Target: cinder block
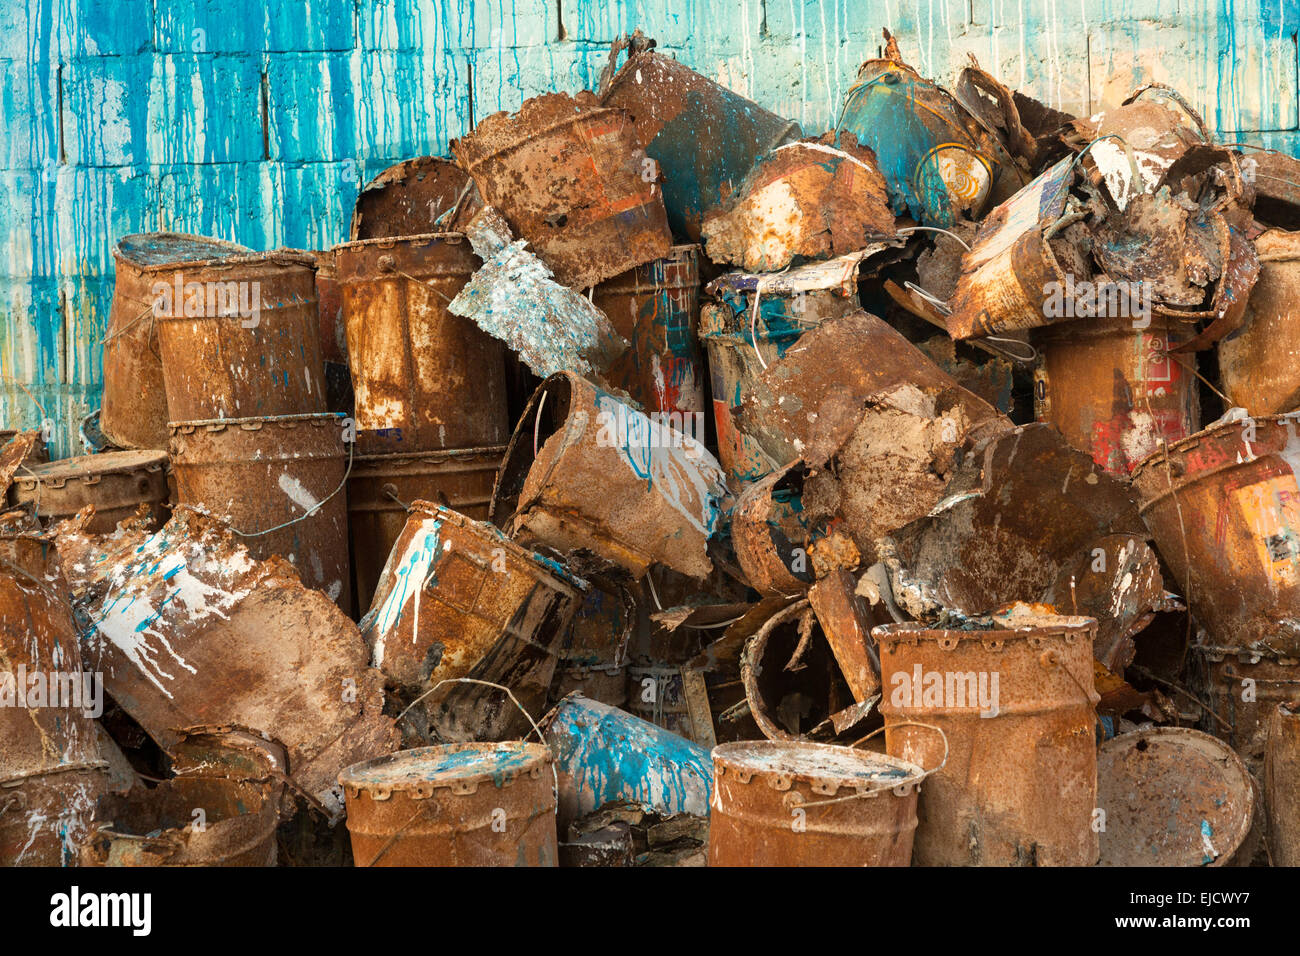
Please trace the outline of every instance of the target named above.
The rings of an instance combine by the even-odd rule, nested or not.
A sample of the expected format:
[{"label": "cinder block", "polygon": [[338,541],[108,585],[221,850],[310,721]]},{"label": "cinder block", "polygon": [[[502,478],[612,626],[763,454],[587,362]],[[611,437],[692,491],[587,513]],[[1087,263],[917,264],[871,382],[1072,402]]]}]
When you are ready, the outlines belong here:
[{"label": "cinder block", "polygon": [[126,56],[148,52],[152,34],[153,16],[153,0],[59,0],[55,2],[20,2],[12,0],[0,5],[0,58],[49,62],[53,64],[73,57]]},{"label": "cinder block", "polygon": [[[664,46],[684,45],[701,33],[714,30],[726,31],[728,17],[717,17],[718,9],[705,0],[604,0],[598,3],[591,0],[560,0],[561,21],[565,40],[607,43],[638,28]],[[555,38],[552,32],[547,38]]]},{"label": "cinder block", "polygon": [[353,162],[330,162],[332,163],[277,164],[273,172],[277,194],[283,198],[279,242],[289,247],[315,250],[326,249],[340,242],[347,241],[353,208],[363,182],[358,164]]},{"label": "cinder block", "polygon": [[146,201],[156,221],[154,229],[204,235],[237,242],[256,250],[266,250],[280,244],[278,236],[282,199],[277,190],[273,163],[247,162],[163,167],[154,170]]},{"label": "cinder block", "polygon": [[158,4],[155,43],[159,52],[181,54],[226,53],[258,53],[270,51],[348,51],[354,46],[353,4],[334,0],[317,3],[243,0],[232,4],[231,0],[168,0]]},{"label": "cinder block", "polygon": [[113,274],[112,249],[121,237],[133,233],[158,230],[158,209],[150,203],[154,174],[147,166],[134,167],[61,167],[56,182],[55,217],[58,245],[58,273],[64,276]]},{"label": "cinder block", "polygon": [[63,317],[58,279],[49,276],[0,279],[0,373],[6,385],[14,381],[29,383],[51,383],[60,381],[63,364]]},{"label": "cinder block", "polygon": [[468,45],[473,16],[471,6],[456,0],[360,0],[357,15],[357,48],[366,51],[374,50],[420,52],[430,55],[449,50],[458,51]]},{"label": "cinder block", "polygon": [[567,42],[519,49],[481,50],[473,54],[474,117],[477,122],[497,111],[517,112],[524,100],[549,92],[576,93],[581,90],[594,88],[607,59],[607,50],[598,45]]},{"label": "cinder block", "polygon": [[148,162],[150,101],[155,58],[146,54],[130,56],[77,58],[64,65],[64,99],[63,129],[67,162],[81,166],[128,166]]},{"label": "cinder block", "polygon": [[469,107],[466,60],[462,57],[450,55],[431,57],[391,52],[366,52],[361,55],[360,74],[355,90],[360,156],[411,156],[446,153],[448,141],[468,129]]},{"label": "cinder block", "polygon": [[107,331],[115,284],[113,276],[84,276],[64,277],[60,283],[67,334],[66,382],[103,383],[103,338]]},{"label": "cinder block", "polygon": [[357,155],[359,147],[356,108],[361,55],[357,53],[328,53],[324,54],[269,54],[266,63],[268,90],[268,142],[270,159],[285,162],[318,161],[340,161]]},{"label": "cinder block", "polygon": [[51,165],[41,170],[0,170],[0,248],[4,249],[4,255],[0,257],[0,277],[21,277],[33,275],[52,275],[57,273],[59,260],[55,210],[56,184],[60,167]]},{"label": "cinder block", "polygon": [[0,169],[38,169],[58,160],[58,78],[57,63],[47,60],[0,60],[0,143]]},{"label": "cinder block", "polygon": [[177,55],[160,57],[155,64],[149,95],[149,162],[159,165],[221,163],[256,161],[264,158],[262,115],[262,58],[244,55]]}]

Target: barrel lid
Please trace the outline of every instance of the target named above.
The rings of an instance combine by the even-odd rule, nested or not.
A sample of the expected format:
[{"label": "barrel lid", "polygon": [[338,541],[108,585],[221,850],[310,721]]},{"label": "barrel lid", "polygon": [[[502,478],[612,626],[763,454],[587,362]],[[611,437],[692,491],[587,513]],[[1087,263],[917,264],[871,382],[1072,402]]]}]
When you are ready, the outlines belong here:
[{"label": "barrel lid", "polygon": [[897,757],[848,747],[802,741],[741,741],[718,745],[712,752],[714,763],[739,773],[743,780],[756,775],[764,776],[775,789],[788,789],[794,779],[812,783],[816,792],[833,793],[842,787],[859,790],[909,785],[919,782],[926,774],[920,766]]},{"label": "barrel lid", "polygon": [[350,766],[339,773],[338,782],[351,793],[368,791],[381,800],[398,791],[410,793],[417,798],[430,796],[436,788],[446,788],[458,793],[471,793],[482,783],[490,782],[499,787],[508,786],[521,775],[537,776],[545,765],[552,762],[551,752],[546,746],[518,741],[497,743],[473,743],[440,745],[401,751]]},{"label": "barrel lid", "polygon": [[233,242],[204,236],[169,232],[130,234],[119,240],[114,251],[115,256],[141,267],[163,266],[181,262],[207,262],[254,255],[254,250]]},{"label": "barrel lid", "polygon": [[16,478],[20,481],[35,482],[73,479],[84,477],[129,473],[144,470],[158,470],[167,467],[169,457],[166,451],[134,449],[71,457],[50,462],[24,466]]}]

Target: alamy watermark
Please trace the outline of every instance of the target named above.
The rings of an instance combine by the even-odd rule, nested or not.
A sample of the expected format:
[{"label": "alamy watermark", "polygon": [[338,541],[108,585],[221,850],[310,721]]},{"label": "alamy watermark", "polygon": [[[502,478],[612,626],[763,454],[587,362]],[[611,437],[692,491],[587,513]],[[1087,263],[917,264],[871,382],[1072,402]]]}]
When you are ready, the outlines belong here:
[{"label": "alamy watermark", "polygon": [[29,709],[62,708],[79,710],[86,718],[98,718],[103,714],[103,676],[97,672],[28,670],[25,664],[20,664],[15,671],[0,671],[0,707]]},{"label": "alamy watermark", "polygon": [[901,670],[891,675],[891,705],[895,708],[934,708],[955,709],[978,708],[981,717],[988,718],[999,716],[999,674],[995,671],[926,671],[917,663],[911,672]]},{"label": "alamy watermark", "polygon": [[652,412],[648,415],[619,404],[613,411],[602,410],[595,417],[599,428],[596,438],[597,446],[630,449],[683,449],[687,457],[696,457],[704,447],[705,429],[705,417],[703,412]]},{"label": "alamy watermark", "polygon": [[1073,275],[1066,274],[1064,282],[1051,281],[1045,284],[1043,290],[1044,296],[1043,315],[1050,320],[1085,318],[1113,318],[1132,319],[1134,329],[1145,329],[1151,324],[1152,293],[1151,284],[1143,281],[1100,282],[1084,281],[1076,282]]},{"label": "alamy watermark", "polygon": [[240,318],[242,328],[253,329],[260,324],[261,296],[260,281],[184,281],[183,275],[178,272],[172,282],[156,281],[152,287],[154,316],[160,318],[217,318],[221,317]]}]

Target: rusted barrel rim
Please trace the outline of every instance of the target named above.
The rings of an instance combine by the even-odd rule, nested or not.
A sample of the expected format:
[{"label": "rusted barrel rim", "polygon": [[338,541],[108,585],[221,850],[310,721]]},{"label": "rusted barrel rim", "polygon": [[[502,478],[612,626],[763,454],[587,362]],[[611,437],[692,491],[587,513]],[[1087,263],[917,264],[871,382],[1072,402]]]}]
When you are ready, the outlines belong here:
[{"label": "rusted barrel rim", "polygon": [[[520,741],[508,741],[499,743],[469,743],[438,745],[401,751],[351,765],[339,773],[338,780],[347,795],[355,799],[364,793],[377,801],[389,800],[394,793],[403,793],[411,799],[420,800],[432,797],[441,788],[457,795],[474,794],[481,783],[490,782],[500,788],[510,786],[521,777],[539,779],[544,768],[553,762],[553,756],[548,746]],[[391,773],[382,782],[364,779],[367,774],[389,770],[400,771],[400,765],[420,759],[468,752],[478,752],[489,758],[493,755],[504,756],[513,753],[523,753],[524,759],[514,766],[498,769],[488,768],[447,774],[441,779],[422,779],[412,775],[403,778],[399,773]]]},{"label": "rusted barrel rim", "polygon": [[[121,254],[119,261],[130,268],[143,273],[186,271],[225,271],[236,268],[261,265],[299,267],[315,272],[319,258],[316,253],[287,247],[261,252],[231,243],[232,247],[242,251],[237,254],[207,259],[179,259],[166,262],[144,265]],[[226,241],[208,237],[169,233],[136,235],[162,235],[203,240],[223,245]],[[119,256],[120,242],[114,249],[115,256]],[[133,237],[127,236],[122,242]]]},{"label": "rusted barrel rim", "polygon": [[122,247],[132,240],[145,238],[200,241],[218,248],[228,248],[234,256],[246,258],[254,253],[250,248],[237,243],[212,237],[193,234],[165,231],[159,232],[128,234],[117,241],[113,248],[113,255],[116,262],[143,273],[174,270],[179,264],[195,268],[202,268],[208,265],[225,262],[230,258],[225,256],[203,259],[181,259],[158,263],[142,263],[129,257]]},{"label": "rusted barrel rim", "polygon": [[[834,796],[843,788],[860,794],[876,796],[886,784],[888,789],[912,787],[926,777],[928,773],[917,764],[890,755],[804,740],[779,741],[763,740],[759,741],[735,741],[716,746],[711,753],[716,779],[729,774],[745,785],[756,777],[774,791],[788,791],[797,782],[808,783],[813,793]],[[745,765],[741,759],[743,754],[763,751],[778,754],[801,751],[807,754],[820,754],[861,763],[865,769],[873,765],[903,772],[907,775],[901,778],[853,777],[842,774],[815,774],[788,767],[779,769],[759,769]]]},{"label": "rusted barrel rim", "polygon": [[409,236],[393,237],[383,237],[360,240],[353,240],[335,245],[329,251],[336,256],[341,252],[377,248],[391,248],[430,245],[440,242],[459,244],[467,242],[465,234],[457,232],[435,232]]},{"label": "rusted barrel rim", "polygon": [[190,434],[201,429],[212,432],[216,432],[234,428],[251,431],[272,425],[284,428],[291,428],[301,424],[321,427],[331,424],[343,425],[347,417],[344,413],[334,412],[324,412],[274,416],[199,420],[175,422],[169,422],[168,427],[173,436],[181,434]]},{"label": "rusted barrel rim", "polygon": [[[79,456],[24,467],[25,471],[15,477],[15,484],[25,489],[33,488],[38,484],[48,487],[60,488],[71,482],[83,481],[96,484],[103,476],[130,474],[143,471],[149,473],[165,471],[169,462],[169,455],[166,451],[143,450],[124,450],[93,455]],[[133,458],[129,462],[122,458]]]},{"label": "rusted barrel rim", "polygon": [[[1130,481],[1136,484],[1140,474],[1151,468],[1156,467],[1192,448],[1231,429],[1241,429],[1246,420],[1258,425],[1293,423],[1300,425],[1300,410],[1285,413],[1238,418],[1217,422],[1174,443],[1158,449],[1137,463],[1130,474]],[[1213,468],[1197,474],[1187,481],[1183,475],[1174,475],[1179,481],[1174,490],[1211,476],[1222,468]],[[1144,512],[1171,494],[1171,490],[1167,489],[1158,495],[1142,503],[1139,510]],[[1247,462],[1228,462],[1226,467],[1233,467]]]},{"label": "rusted barrel rim", "polygon": [[[1031,619],[1042,623],[980,629],[956,629],[938,628],[919,622],[903,622],[875,626],[870,633],[878,644],[918,643],[922,641],[934,641],[943,649],[954,649],[962,643],[979,643],[988,649],[996,649],[1009,642],[1022,641],[1036,642],[1055,637],[1063,637],[1068,643],[1083,638],[1091,642],[1098,628],[1097,621],[1091,617],[1042,614]],[[1014,619],[994,619],[999,623],[1005,620],[1010,624]]]},{"label": "rusted barrel rim", "polygon": [[1240,663],[1255,664],[1266,660],[1283,666],[1300,665],[1300,659],[1263,647],[1218,646],[1196,643],[1189,646],[1188,650],[1202,655],[1211,661],[1217,662],[1230,657],[1236,657]]},{"label": "rusted barrel rim", "polygon": [[[595,288],[595,295],[621,295],[654,293],[671,289],[699,290],[699,257],[701,248],[699,244],[672,245],[667,255],[638,266],[598,284]],[[641,282],[637,273],[656,267],[661,263],[681,263],[687,266],[687,278],[669,282]],[[631,276],[630,280],[624,280],[625,276]]]},{"label": "rusted barrel rim", "polygon": [[353,476],[366,466],[395,465],[428,461],[466,461],[477,458],[490,459],[501,459],[507,449],[506,445],[477,447],[413,452],[402,452],[367,455],[356,455],[354,459]]},{"label": "rusted barrel rim", "polygon": [[1196,322],[1171,315],[1158,315],[1153,312],[1150,324],[1144,328],[1133,327],[1132,319],[1119,318],[1096,320],[1085,319],[1060,321],[1029,330],[1046,348],[1061,341],[1087,338],[1092,339],[1130,337],[1135,337],[1155,331],[1185,331],[1190,335],[1196,331]]},{"label": "rusted barrel rim", "polygon": [[[576,103],[581,108],[541,127],[533,129],[522,115],[529,109],[527,103],[516,112],[500,111],[485,118],[473,132],[454,142],[451,151],[466,154],[458,157],[470,174],[489,161],[507,156],[524,146],[581,123],[606,122],[612,117],[621,115],[628,129],[632,127],[631,116],[622,108],[591,104]],[[492,138],[502,134],[513,134],[516,138],[491,151],[481,151],[476,144],[484,138]],[[586,137],[579,137],[585,146],[589,147]],[[564,96],[568,94],[557,93],[544,95]],[[569,97],[576,102],[576,97]]]},{"label": "rusted barrel rim", "polygon": [[766,648],[767,641],[778,626],[793,618],[812,613],[810,600],[802,598],[773,613],[762,625],[756,633],[746,640],[740,655],[740,668],[742,683],[753,719],[766,738],[771,741],[798,742],[808,739],[795,734],[791,734],[776,725],[767,715],[759,689],[757,660]]}]

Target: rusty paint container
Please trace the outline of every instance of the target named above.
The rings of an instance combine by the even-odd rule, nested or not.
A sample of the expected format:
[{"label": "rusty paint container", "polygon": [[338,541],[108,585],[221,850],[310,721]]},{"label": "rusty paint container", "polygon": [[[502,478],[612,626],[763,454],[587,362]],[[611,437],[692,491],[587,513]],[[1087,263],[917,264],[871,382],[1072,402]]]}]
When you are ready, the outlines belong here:
[{"label": "rusty paint container", "polygon": [[358,451],[364,455],[484,447],[505,442],[508,432],[504,346],[469,320],[450,313],[447,307],[479,264],[463,235],[446,233],[345,243],[335,248],[338,279],[342,286],[348,350],[355,393]]},{"label": "rusty paint container", "polygon": [[486,519],[493,485],[506,447],[498,446],[410,454],[406,453],[355,457],[348,480],[348,511],[357,607],[369,608],[377,582],[392,548],[407,521],[409,504],[418,499],[443,503],[470,518]]},{"label": "rusty paint container", "polygon": [[1245,765],[1225,744],[1206,734],[1185,728],[1160,727],[1121,735],[1103,743],[1097,757],[1097,808],[1105,814],[1100,840],[1101,866],[1221,866],[1232,863],[1252,827],[1255,801],[1254,786]]},{"label": "rusty paint container", "polygon": [[1031,338],[1039,353],[1034,390],[1036,420],[1055,424],[1072,446],[1089,453],[1097,464],[1113,474],[1127,475],[1139,461],[1160,448],[1163,443],[1175,443],[1200,429],[1200,414],[1197,384],[1193,373],[1184,363],[1195,363],[1195,356],[1174,357],[1170,350],[1191,338],[1194,329],[1170,319],[1154,316],[1146,329],[1135,328],[1134,320],[1090,320],[1061,323],[1039,330]]},{"label": "rusty paint container", "polygon": [[562,285],[584,290],[634,267],[667,255],[672,242],[661,192],[653,175],[646,175],[646,154],[637,142],[630,116],[622,110],[601,107],[593,93],[584,90],[573,96],[556,92],[526,100],[516,114],[500,112],[483,119],[468,135],[451,143],[453,155],[475,182],[485,202],[503,214],[514,233],[528,242]]},{"label": "rusty paint container", "polygon": [[350,450],[345,441],[346,420],[331,413],[171,423],[171,455],[179,503],[195,506],[229,522],[240,534],[254,556],[265,558],[276,553],[292,561],[307,587],[323,591],[347,612],[351,606],[346,504],[343,486]]},{"label": "rusty paint container", "polygon": [[30,507],[45,525],[73,516],[87,505],[95,506],[95,516],[87,526],[89,532],[105,534],[113,532],[119,521],[132,517],[142,504],[149,509],[151,527],[156,530],[166,519],[169,497],[167,478],[169,467],[168,454],[162,451],[131,450],[63,459],[47,464],[27,466],[21,470],[9,492],[11,504]]},{"label": "rusty paint container", "polygon": [[[661,167],[663,178],[663,197],[673,234],[699,242],[703,213],[727,199],[745,178],[757,159],[781,144],[798,140],[802,135],[800,125],[768,111],[752,101],[720,85],[671,58],[645,48],[632,53],[615,75],[601,81],[601,103],[628,111],[633,127],[635,143]],[[611,66],[616,62],[620,47],[611,50]]]},{"label": "rusty paint container", "polygon": [[627,391],[648,412],[704,413],[704,363],[697,339],[699,315],[699,245],[674,245],[667,256],[639,266],[594,287],[592,302],[609,318],[616,331],[632,344],[605,374],[606,381]]},{"label": "rusty paint container", "polygon": [[1293,411],[1300,405],[1300,293],[1300,233],[1271,229],[1254,240],[1260,264],[1259,278],[1247,301],[1244,327],[1218,343],[1220,374],[1224,390],[1234,405],[1245,408],[1251,415],[1265,415]]},{"label": "rusty paint container", "polygon": [[492,520],[513,536],[525,532],[563,553],[583,548],[640,579],[655,562],[696,579],[706,578],[713,568],[706,547],[730,503],[721,468],[699,441],[646,416],[572,373],[564,372],[549,377],[533,394],[511,440],[493,493]]},{"label": "rusty paint container", "polygon": [[[396,687],[417,691],[427,683],[466,677],[509,685],[517,701],[531,714],[541,713],[554,674],[559,647],[584,584],[568,574],[560,565],[525,550],[491,526],[429,502],[416,501],[386,564],[361,631],[372,649],[372,661]],[[423,701],[444,740],[501,739],[512,731],[527,732],[528,726],[509,697],[494,688],[450,683]]]},{"label": "rusty paint container", "polygon": [[1204,729],[1228,743],[1254,773],[1261,769],[1269,730],[1269,717],[1279,704],[1300,704],[1300,659],[1283,657],[1258,651],[1194,645],[1192,649],[1205,681],[1205,696],[1216,719],[1211,718],[1201,725]]},{"label": "rusty paint container", "polygon": [[649,808],[663,816],[679,813],[707,816],[713,769],[706,749],[685,738],[669,732],[631,714],[575,693],[565,697],[541,722],[546,742],[555,757],[559,783],[559,828],[566,831],[571,822],[609,803],[626,801]]},{"label": "rusty paint container", "polygon": [[[311,254],[280,250],[185,267],[173,273],[173,288],[154,312],[170,422],[318,413],[327,410],[315,274],[316,260]],[[201,302],[190,290],[203,294]]]},{"label": "rusty paint container", "polygon": [[169,866],[262,867],[276,865],[276,833],[286,765],[283,748],[252,733],[231,728],[189,729],[184,740],[169,751],[175,776],[151,788],[140,787],[124,795],[110,795],[100,799],[96,818],[106,821],[81,848],[80,863],[84,866],[136,867]]},{"label": "rusty paint container", "polygon": [[121,448],[160,448],[167,442],[169,421],[160,347],[154,305],[161,289],[174,289],[176,276],[225,260],[252,255],[252,249],[213,238],[165,232],[128,235],[114,247],[116,285],[104,342],[104,387],[99,424],[104,435]]},{"label": "rusty paint container", "polygon": [[482,204],[470,176],[450,159],[432,156],[421,156],[398,163],[386,169],[364,187],[357,199],[351,222],[350,239],[357,240],[422,235],[441,230],[460,231]]},{"label": "rusty paint container", "polygon": [[927,774],[917,765],[891,756],[839,746],[802,742],[740,741],[713,748],[714,786],[710,807],[709,862],[713,866],[908,866],[911,860],[920,782]]},{"label": "rusty paint container", "polygon": [[1263,650],[1300,658],[1300,489],[1294,468],[1300,463],[1300,440],[1296,417],[1269,416],[1252,419],[1225,419],[1147,458],[1134,469],[1131,479],[1141,499],[1140,510],[1178,589],[1213,645]]},{"label": "rusty paint container", "polygon": [[927,779],[912,857],[918,865],[1046,866],[1091,866],[1098,858],[1097,833],[1091,828],[1097,790],[1095,707],[1100,698],[1093,688],[1093,640],[1097,622],[1087,618],[1012,613],[985,620],[968,630],[940,630],[913,623],[880,626],[871,631],[879,647],[887,751],[932,770],[941,763],[943,742],[931,728],[907,724],[909,720],[938,727],[946,737],[948,752],[943,768]]},{"label": "rusty paint container", "polygon": [[1272,866],[1300,867],[1300,790],[1295,783],[1300,777],[1300,706],[1280,704],[1272,709],[1264,766],[1264,786],[1268,823],[1268,848]]},{"label": "rusty paint container", "polygon": [[[78,843],[88,834],[97,800],[109,788],[108,765],[100,756],[95,721],[95,675],[83,672],[77,627],[65,596],[68,589],[56,563],[51,545],[33,536],[13,535],[0,538],[0,702],[0,822],[0,866],[58,866],[75,864]],[[43,688],[45,706],[30,706],[32,689]],[[100,707],[104,703],[102,682],[98,690]]]},{"label": "rusty paint container", "polygon": [[427,747],[395,753],[348,767],[339,776],[347,806],[347,824],[356,866],[554,866],[558,864],[555,797],[551,755],[545,746],[512,741],[503,743],[472,743]]}]

